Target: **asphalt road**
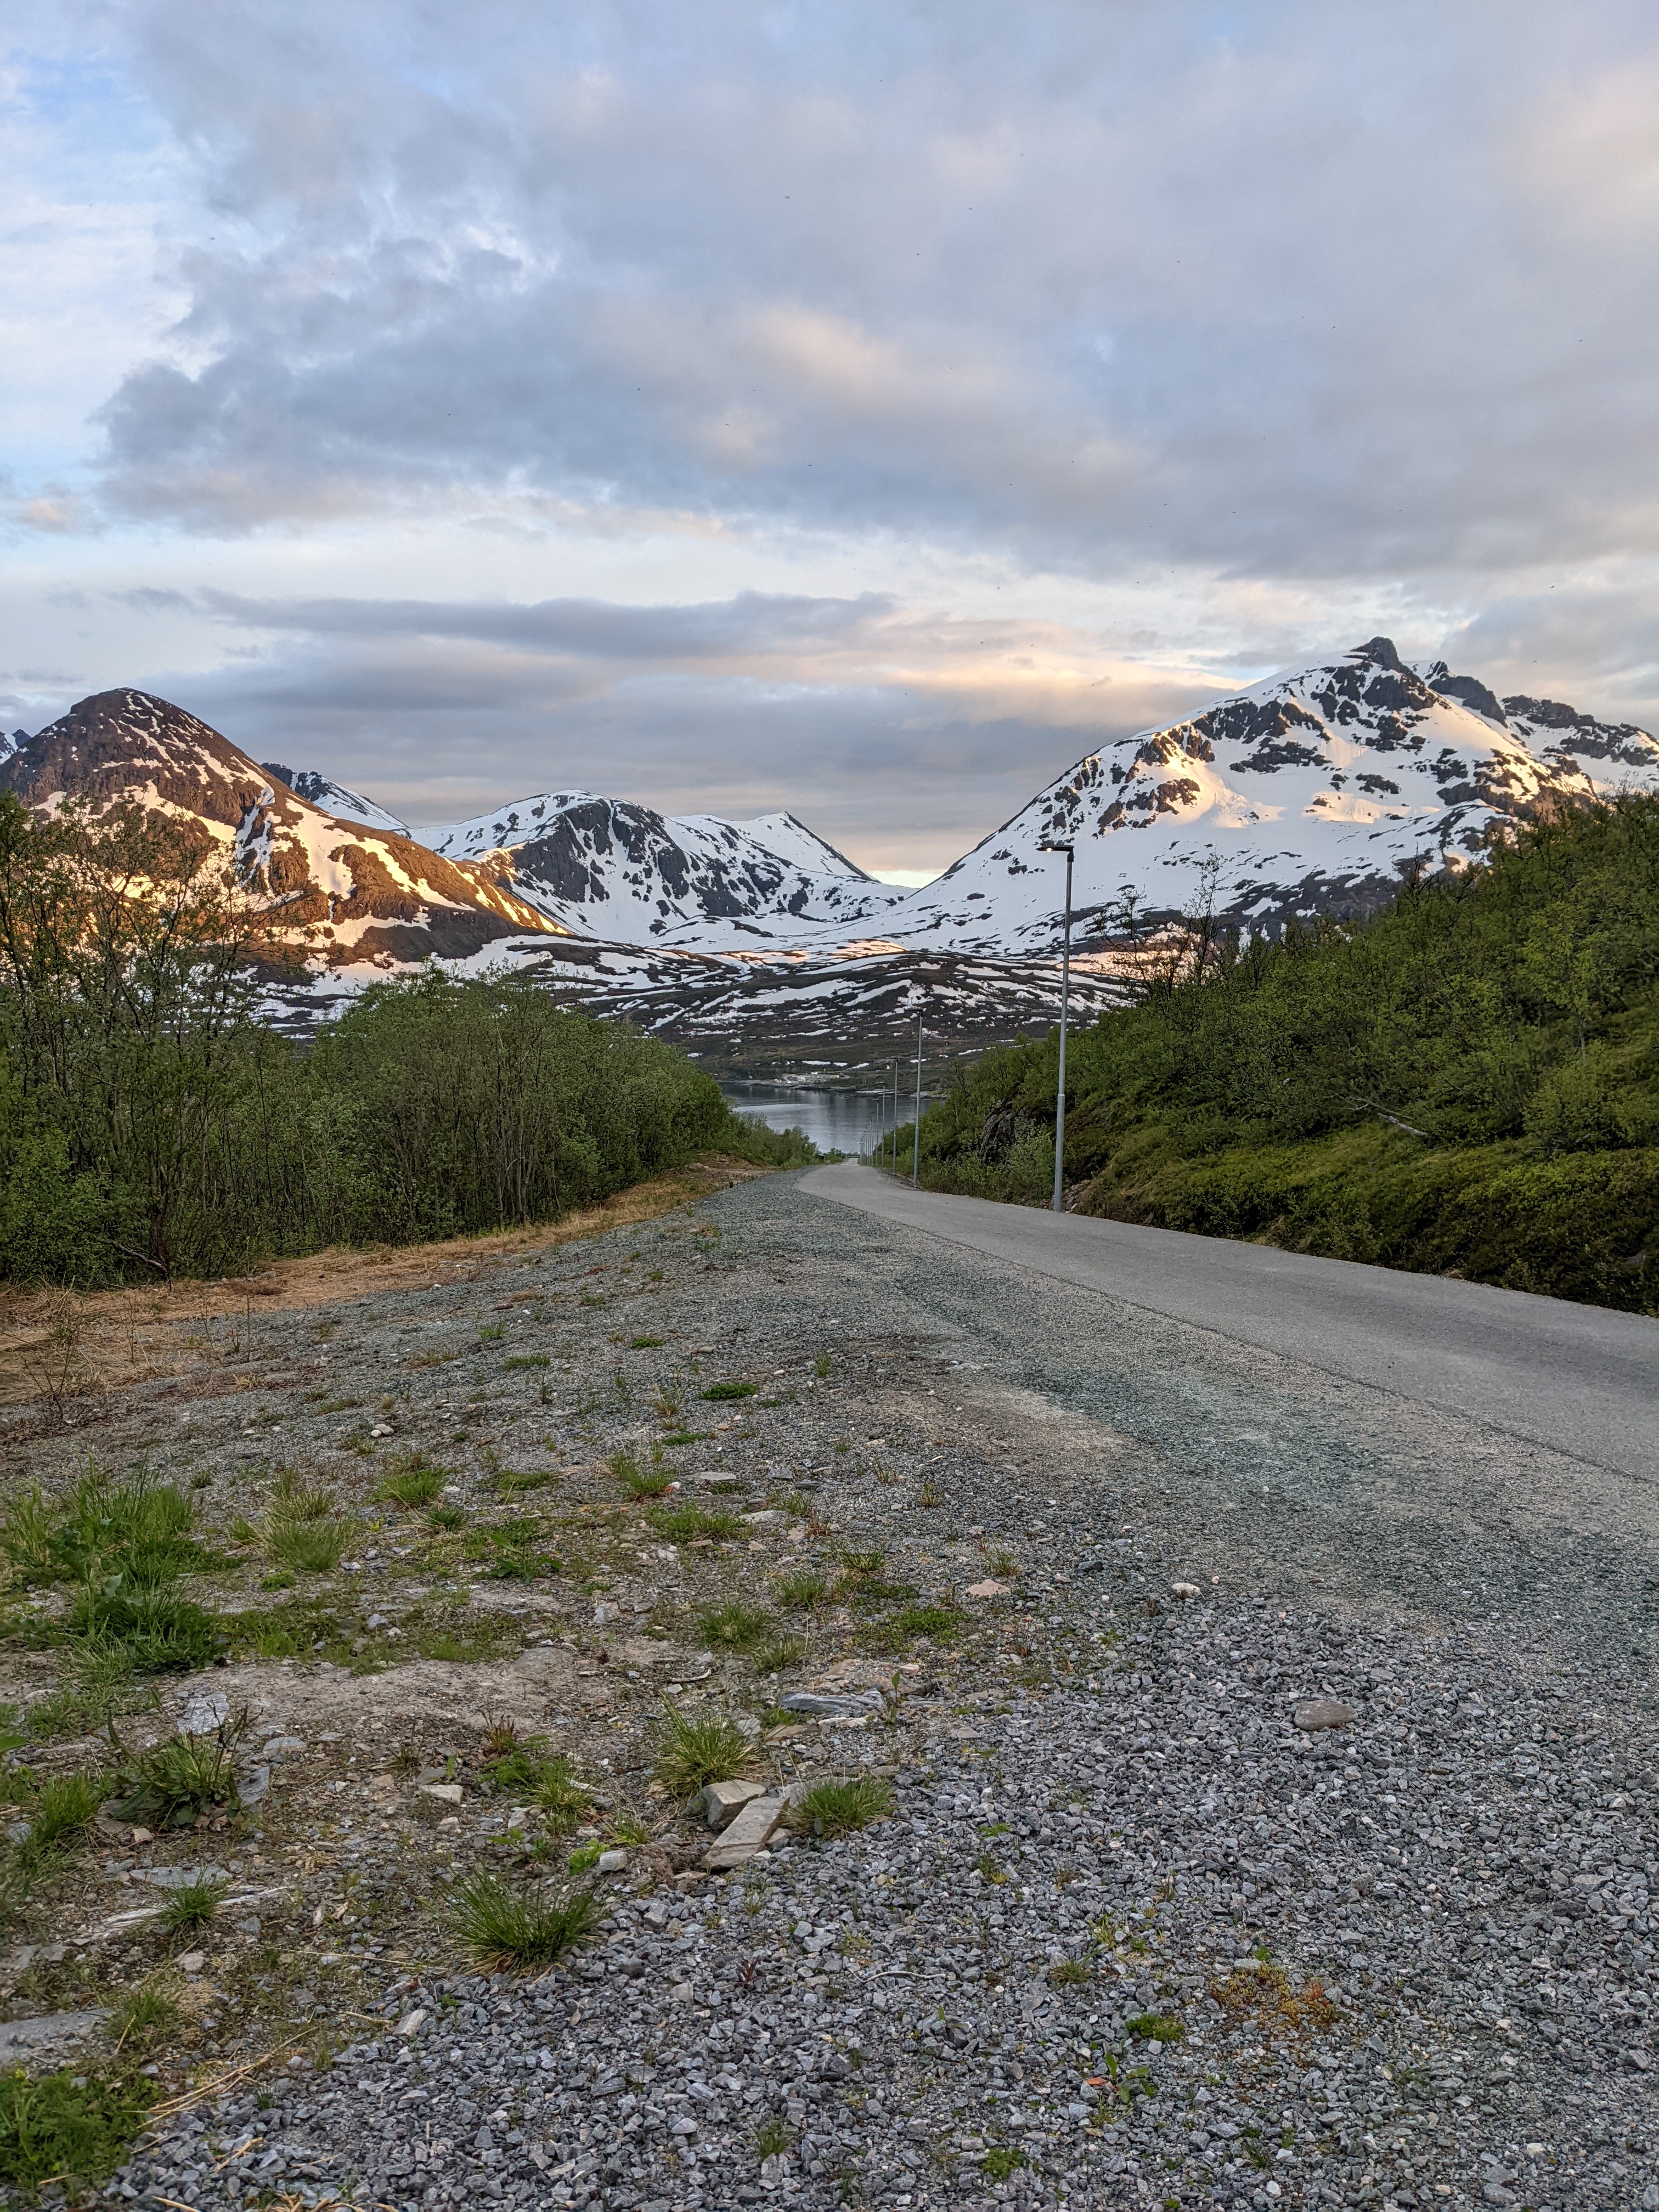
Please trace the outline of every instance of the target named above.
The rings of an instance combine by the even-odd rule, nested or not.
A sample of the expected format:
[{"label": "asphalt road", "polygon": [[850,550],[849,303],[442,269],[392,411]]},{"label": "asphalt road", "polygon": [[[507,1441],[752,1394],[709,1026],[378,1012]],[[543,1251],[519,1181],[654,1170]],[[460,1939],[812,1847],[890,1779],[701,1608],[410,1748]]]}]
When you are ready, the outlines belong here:
[{"label": "asphalt road", "polygon": [[854,1162],[814,1170],[801,1179],[808,1192],[1020,1267],[1396,1396],[1467,1418],[1648,1486],[1659,1479],[1659,1322],[1479,1285],[1288,1253],[1266,1247],[917,1191]]}]

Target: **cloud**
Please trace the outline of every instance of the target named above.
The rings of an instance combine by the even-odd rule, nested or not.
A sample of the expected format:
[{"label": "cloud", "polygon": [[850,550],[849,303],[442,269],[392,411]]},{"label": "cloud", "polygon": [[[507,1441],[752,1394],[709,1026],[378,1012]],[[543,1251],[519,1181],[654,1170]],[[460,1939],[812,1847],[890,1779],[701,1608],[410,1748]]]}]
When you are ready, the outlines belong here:
[{"label": "cloud", "polygon": [[1121,570],[1160,559],[1288,573],[1384,574],[1407,563],[1486,568],[1656,543],[1651,353],[1659,178],[1640,135],[1659,92],[1659,33],[1633,0],[1580,13],[1530,0],[1400,1],[1364,11],[1298,0],[1215,15],[1193,0],[1152,10],[1052,0],[1029,10],[886,0],[811,12],[713,0],[692,19],[665,0],[540,10],[501,0],[458,16],[386,1],[346,15],[309,0],[261,19],[149,0],[133,12],[136,65],[181,141],[194,147],[222,233],[181,258],[191,363],[158,360],[126,375],[106,404],[107,496],[135,513],[234,532],[471,489],[787,524],[991,539],[1044,561]]}]

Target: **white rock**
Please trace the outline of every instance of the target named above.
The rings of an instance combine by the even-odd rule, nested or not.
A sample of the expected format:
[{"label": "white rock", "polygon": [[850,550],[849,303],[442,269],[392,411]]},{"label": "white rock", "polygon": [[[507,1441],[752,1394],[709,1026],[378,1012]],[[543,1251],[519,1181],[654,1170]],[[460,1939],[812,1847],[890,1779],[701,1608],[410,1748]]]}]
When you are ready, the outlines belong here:
[{"label": "white rock", "polygon": [[182,1735],[202,1735],[214,1733],[227,1723],[229,1714],[229,1699],[224,1692],[195,1692],[184,1702],[177,1724],[178,1733]]},{"label": "white rock", "polygon": [[407,2038],[416,2033],[428,2015],[424,2008],[417,2008],[409,2013],[399,2021],[396,2032],[400,2036]]},{"label": "white rock", "polygon": [[1199,1597],[1201,1594],[1200,1586],[1190,1582],[1178,1580],[1172,1582],[1170,1587],[1171,1594],[1183,1601]]},{"label": "white rock", "polygon": [[708,1784],[700,1794],[699,1802],[706,1825],[717,1832],[726,1830],[746,1804],[768,1794],[765,1784],[753,1780],[734,1779]]},{"label": "white rock", "polygon": [[181,1971],[188,1976],[200,1975],[206,1963],[205,1953],[198,1951],[191,1951],[179,1956],[178,1964]]},{"label": "white rock", "polygon": [[451,1783],[421,1784],[422,1792],[447,1803],[459,1804],[464,1801],[464,1790],[460,1784]]},{"label": "white rock", "polygon": [[988,1577],[975,1584],[968,1586],[963,1594],[968,1597],[978,1600],[991,1600],[1007,1595],[1011,1585]]}]

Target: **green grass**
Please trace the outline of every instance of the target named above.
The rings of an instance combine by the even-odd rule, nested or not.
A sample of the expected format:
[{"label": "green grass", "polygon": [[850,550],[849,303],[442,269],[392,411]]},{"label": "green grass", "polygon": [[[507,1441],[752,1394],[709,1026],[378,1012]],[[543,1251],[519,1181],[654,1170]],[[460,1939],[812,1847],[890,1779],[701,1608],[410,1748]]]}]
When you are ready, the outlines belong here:
[{"label": "green grass", "polygon": [[70,2186],[70,2201],[78,2201],[75,2183],[88,2188],[102,2183],[124,2156],[156,2093],[151,2082],[142,2076],[105,2077],[87,2070],[67,2069],[32,2078],[21,2069],[0,2075],[0,2179],[27,2191],[61,2176]]},{"label": "green grass", "polygon": [[980,2161],[980,2169],[994,2180],[1006,2181],[1018,2170],[1023,2168],[1027,2163],[1025,2154],[1016,2147],[1002,2146],[990,2149]]},{"label": "green grass", "polygon": [[78,1773],[49,1778],[40,1784],[29,1808],[29,1832],[27,1844],[32,1853],[40,1854],[84,1838],[112,1790],[112,1777]]},{"label": "green grass", "polygon": [[552,1833],[568,1833],[580,1823],[588,1810],[592,1792],[572,1772],[567,1758],[556,1754],[544,1760],[534,1783],[530,1799],[542,1815],[545,1825]]},{"label": "green grass", "polygon": [[688,1799],[710,1783],[735,1778],[751,1756],[749,1741],[732,1720],[718,1716],[694,1717],[670,1710],[663,1722],[654,1761],[654,1774],[672,1796]]},{"label": "green grass", "polygon": [[546,1969],[590,1939],[601,1916],[601,1908],[589,1890],[578,1887],[526,1893],[515,1890],[496,1875],[479,1872],[459,1886],[452,1900],[451,1922],[458,1942],[475,1964],[487,1972],[524,1973]]},{"label": "green grass", "polygon": [[774,2115],[757,2127],[753,2139],[755,2155],[763,2162],[769,2157],[780,2155],[787,2150],[793,2139],[787,2120],[781,2116]]},{"label": "green grass", "polygon": [[[637,1336],[631,1340],[629,1349],[639,1350],[660,1347],[664,1340],[652,1336]],[[652,1279],[660,1279],[660,1271],[655,1271]]]},{"label": "green grass", "polygon": [[825,1602],[829,1595],[829,1583],[823,1574],[817,1570],[803,1570],[779,1580],[775,1586],[778,1601],[788,1608],[815,1611]]},{"label": "green grass", "polygon": [[112,2005],[103,2027],[118,2054],[127,2045],[140,2052],[173,2027],[179,2017],[179,2006],[167,1990],[154,1980],[146,1980],[122,1992]]},{"label": "green grass", "polygon": [[605,1462],[608,1471],[623,1484],[631,1496],[640,1498],[662,1496],[672,1487],[674,1479],[670,1470],[658,1465],[642,1468],[635,1456],[627,1452],[619,1451],[611,1455]]},{"label": "green grass", "polygon": [[441,1495],[445,1479],[443,1471],[427,1468],[411,1468],[384,1478],[377,1488],[378,1496],[412,1510],[433,1504]]},{"label": "green grass", "polygon": [[489,1323],[478,1326],[477,1334],[480,1343],[501,1341],[505,1334],[504,1326],[500,1323]]},{"label": "green grass", "polygon": [[715,1607],[704,1608],[698,1616],[701,1633],[712,1646],[743,1652],[751,1650],[771,1636],[775,1625],[771,1615],[734,1601]]},{"label": "green grass", "polygon": [[1049,1970],[1048,1979],[1056,1986],[1072,1986],[1087,1983],[1091,1978],[1091,1971],[1086,1961],[1077,1960],[1066,1960],[1055,1963]]},{"label": "green grass", "polygon": [[890,1782],[874,1776],[817,1783],[796,1801],[791,1812],[791,1826],[821,1837],[833,1838],[854,1832],[892,1814],[893,1796]]},{"label": "green grass", "polygon": [[708,1440],[706,1434],[678,1430],[662,1436],[659,1442],[664,1449],[683,1447],[692,1443]]},{"label": "green grass", "polygon": [[509,1356],[501,1362],[501,1372],[506,1373],[545,1369],[550,1365],[550,1355],[543,1352]]},{"label": "green grass", "polygon": [[920,1603],[906,1606],[898,1612],[868,1625],[859,1632],[858,1641],[861,1648],[877,1655],[893,1655],[908,1648],[916,1640],[925,1638],[936,1645],[949,1645],[961,1632],[962,1616],[954,1607],[934,1604]]},{"label": "green grass", "polygon": [[189,1494],[140,1474],[120,1484],[111,1480],[91,1462],[65,1497],[54,1501],[35,1488],[14,1498],[0,1521],[0,1547],[17,1580],[30,1587],[68,1582],[76,1592],[54,1633],[83,1647],[119,1648],[131,1673],[188,1671],[210,1665],[223,1649],[223,1638],[210,1613],[179,1592],[181,1578],[210,1567],[211,1559],[192,1533],[193,1501]]},{"label": "green grass", "polygon": [[126,1758],[115,1784],[120,1794],[111,1800],[107,1809],[112,1818],[158,1830],[190,1827],[206,1812],[233,1809],[238,1802],[234,1771],[234,1742],[228,1731],[200,1736],[172,1736]]},{"label": "green grass", "polygon": [[726,1381],[714,1383],[702,1389],[697,1395],[704,1401],[724,1401],[740,1400],[757,1395],[757,1386],[747,1382],[736,1381]]},{"label": "green grass", "polygon": [[751,1655],[752,1663],[757,1674],[764,1677],[787,1673],[800,1664],[805,1656],[808,1647],[805,1638],[786,1635],[756,1649]]},{"label": "green grass", "polygon": [[650,1525],[660,1536],[675,1544],[687,1544],[702,1536],[727,1541],[744,1533],[744,1524],[735,1513],[720,1510],[712,1510],[692,1505],[684,1505],[651,1515]]},{"label": "green grass", "polygon": [[458,1504],[450,1503],[434,1506],[427,1516],[428,1523],[435,1531],[451,1533],[465,1526],[469,1517],[465,1509]]},{"label": "green grass", "polygon": [[1182,2024],[1171,2015],[1155,2014],[1144,2014],[1130,2017],[1125,2023],[1127,2033],[1139,2039],[1166,2043],[1181,2039],[1185,2033]]},{"label": "green grass", "polygon": [[222,1881],[205,1879],[177,1887],[168,1893],[160,1923],[165,1935],[194,1934],[216,1917],[227,1887]]},{"label": "green grass", "polygon": [[356,1525],[341,1519],[312,1517],[292,1519],[273,1517],[266,1523],[265,1545],[271,1557],[280,1566],[301,1573],[322,1573],[334,1570],[358,1532]]}]

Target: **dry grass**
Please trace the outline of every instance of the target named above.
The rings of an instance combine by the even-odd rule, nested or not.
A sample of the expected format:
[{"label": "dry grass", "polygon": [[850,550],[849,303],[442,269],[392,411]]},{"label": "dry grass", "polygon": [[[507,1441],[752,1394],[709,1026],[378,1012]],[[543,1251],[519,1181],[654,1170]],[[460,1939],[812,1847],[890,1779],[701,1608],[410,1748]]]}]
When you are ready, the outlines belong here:
[{"label": "dry grass", "polygon": [[1312,2027],[1328,2031],[1341,2017],[1318,1979],[1308,1981],[1298,1990],[1292,1989],[1286,1969],[1276,1964],[1263,1962],[1236,1969],[1223,1980],[1212,1985],[1210,1994],[1235,2027],[1249,2021],[1265,2036],[1277,2033],[1298,2033]]},{"label": "dry grass", "polygon": [[[303,1257],[271,1262],[252,1276],[216,1281],[145,1284],[77,1297],[58,1288],[0,1285],[0,1405],[27,1402],[49,1394],[42,1373],[64,1330],[64,1300],[73,1297],[76,1361],[75,1389],[116,1388],[157,1376],[187,1374],[210,1362],[222,1368],[258,1355],[258,1317],[270,1310],[304,1310],[354,1298],[468,1280],[530,1255],[666,1214],[682,1205],[774,1170],[712,1153],[679,1170],[641,1182],[555,1224],[423,1245],[328,1249]],[[218,1381],[219,1390],[240,1387],[234,1372]]]}]

